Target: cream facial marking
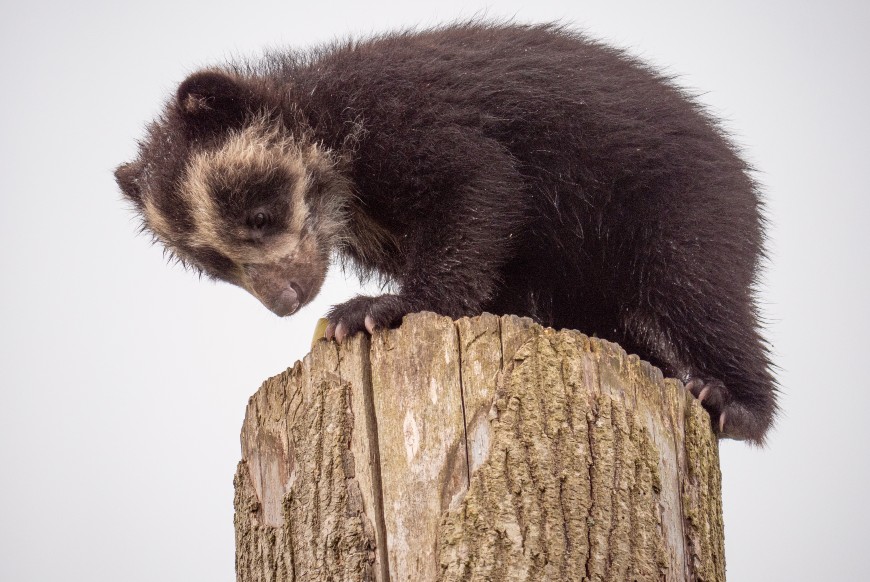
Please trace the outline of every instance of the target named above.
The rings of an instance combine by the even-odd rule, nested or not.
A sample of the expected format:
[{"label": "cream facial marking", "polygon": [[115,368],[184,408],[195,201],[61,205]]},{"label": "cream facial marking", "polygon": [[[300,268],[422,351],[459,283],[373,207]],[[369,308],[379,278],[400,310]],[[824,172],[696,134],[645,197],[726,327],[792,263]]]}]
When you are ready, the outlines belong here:
[{"label": "cream facial marking", "polygon": [[173,230],[168,222],[159,210],[151,197],[144,197],[143,202],[143,215],[148,228],[159,238],[164,241],[172,240],[171,235]]},{"label": "cream facial marking", "polygon": [[[260,117],[240,131],[233,132],[218,149],[192,154],[179,191],[193,211],[194,230],[185,240],[192,249],[211,249],[235,263],[237,275],[228,280],[244,288],[279,315],[290,314],[314,297],[322,284],[328,267],[328,255],[314,236],[305,234],[306,224],[311,211],[305,196],[312,183],[311,171],[328,171],[332,164],[317,145],[302,139],[296,139],[272,120]],[[255,185],[267,183],[281,191],[286,184],[286,215],[279,232],[265,237],[256,244],[250,241],[244,219],[250,202],[243,199],[223,201],[227,203],[238,202],[239,216],[228,216],[222,212],[217,196],[242,196],[239,190],[246,187],[255,178]]]},{"label": "cream facial marking", "polygon": [[324,166],[327,161],[320,148],[303,137],[298,140],[273,121],[260,117],[240,131],[233,132],[220,149],[195,153],[190,160],[180,187],[181,194],[193,210],[195,229],[189,240],[192,245],[212,246],[231,256],[238,241],[226,240],[227,230],[215,199],[215,191],[232,192],[250,178],[287,183],[290,222],[285,227],[287,232],[300,237],[310,212],[305,195],[312,181],[307,168]]}]

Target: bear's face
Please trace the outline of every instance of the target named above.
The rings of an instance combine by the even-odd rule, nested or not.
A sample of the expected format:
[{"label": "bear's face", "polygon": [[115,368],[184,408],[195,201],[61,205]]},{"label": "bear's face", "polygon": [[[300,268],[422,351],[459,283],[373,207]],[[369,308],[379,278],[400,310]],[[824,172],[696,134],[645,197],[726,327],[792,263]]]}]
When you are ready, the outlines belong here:
[{"label": "bear's face", "polygon": [[144,225],[177,259],[212,277],[244,287],[277,315],[290,315],[315,297],[326,275],[330,253],[337,242],[345,220],[349,186],[338,169],[332,153],[312,141],[300,122],[287,122],[286,104],[263,88],[221,72],[207,71],[193,75],[182,84],[174,101],[169,104],[162,118],[152,125],[137,160],[116,170],[118,183],[143,217]]}]

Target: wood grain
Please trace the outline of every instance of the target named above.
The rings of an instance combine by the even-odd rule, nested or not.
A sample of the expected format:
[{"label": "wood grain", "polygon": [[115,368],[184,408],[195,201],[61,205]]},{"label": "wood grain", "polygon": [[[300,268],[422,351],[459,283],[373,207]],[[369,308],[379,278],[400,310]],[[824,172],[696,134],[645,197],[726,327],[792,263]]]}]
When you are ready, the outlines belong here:
[{"label": "wood grain", "polygon": [[486,315],[454,321],[428,312],[407,316],[401,327],[366,337],[359,335],[340,345],[319,341],[303,362],[264,383],[250,401],[242,433],[242,458],[236,476],[237,579],[241,582],[272,580],[375,580],[379,581],[490,580],[520,581],[557,580],[725,580],[718,448],[707,414],[676,380],[664,379],[659,371],[613,344],[575,332],[547,330],[526,319]]}]

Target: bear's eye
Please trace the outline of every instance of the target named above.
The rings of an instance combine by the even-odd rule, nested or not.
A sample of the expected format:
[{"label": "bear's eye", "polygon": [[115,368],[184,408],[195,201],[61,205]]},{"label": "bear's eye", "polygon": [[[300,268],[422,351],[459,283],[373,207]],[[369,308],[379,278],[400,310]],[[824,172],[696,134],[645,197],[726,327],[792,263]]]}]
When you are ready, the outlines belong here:
[{"label": "bear's eye", "polygon": [[250,226],[256,230],[260,230],[264,228],[268,223],[268,217],[264,212],[259,212],[253,215],[249,221]]}]

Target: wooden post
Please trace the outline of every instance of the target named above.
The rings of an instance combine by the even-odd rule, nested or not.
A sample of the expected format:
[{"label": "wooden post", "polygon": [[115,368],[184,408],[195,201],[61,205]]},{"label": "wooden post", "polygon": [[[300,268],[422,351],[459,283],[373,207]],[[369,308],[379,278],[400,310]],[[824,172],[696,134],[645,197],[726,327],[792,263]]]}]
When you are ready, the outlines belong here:
[{"label": "wooden post", "polygon": [[399,329],[376,333],[371,339],[359,335],[340,345],[322,340],[300,364],[267,381],[250,400],[242,432],[242,457],[235,479],[238,582],[372,580],[380,582],[593,580],[610,581],[722,581],[725,574],[718,451],[707,414],[676,380],[664,379],[659,371],[613,344],[574,332],[545,329],[525,319],[487,315],[455,321],[430,313],[409,315]]}]

